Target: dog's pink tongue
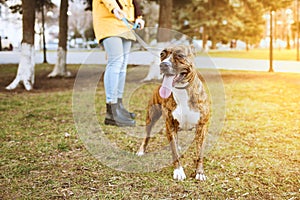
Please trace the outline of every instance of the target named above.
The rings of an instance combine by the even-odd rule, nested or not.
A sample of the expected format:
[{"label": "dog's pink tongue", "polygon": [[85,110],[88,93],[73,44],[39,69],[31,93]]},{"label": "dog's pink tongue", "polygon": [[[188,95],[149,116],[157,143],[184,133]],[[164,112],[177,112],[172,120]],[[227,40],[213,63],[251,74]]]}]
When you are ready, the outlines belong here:
[{"label": "dog's pink tongue", "polygon": [[175,76],[167,76],[165,75],[163,79],[162,86],[160,88],[159,93],[161,97],[165,99],[169,97],[171,94],[172,83]]}]

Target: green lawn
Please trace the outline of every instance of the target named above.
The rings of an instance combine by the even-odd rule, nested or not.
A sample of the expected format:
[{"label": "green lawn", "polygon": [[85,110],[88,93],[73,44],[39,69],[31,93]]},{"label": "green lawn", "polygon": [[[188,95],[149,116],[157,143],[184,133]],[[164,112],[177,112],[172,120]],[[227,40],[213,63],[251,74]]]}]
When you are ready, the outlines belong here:
[{"label": "green lawn", "polygon": [[[184,154],[183,163],[188,179],[182,182],[172,180],[173,167],[169,166],[153,172],[137,173],[122,172],[109,167],[96,159],[85,147],[85,142],[80,139],[74,123],[72,108],[72,93],[74,78],[68,79],[63,78],[51,79],[44,78],[43,86],[36,86],[36,91],[26,92],[20,89],[8,93],[2,89],[0,94],[0,172],[0,199],[289,199],[294,200],[299,199],[300,193],[300,93],[299,74],[245,72],[233,71],[221,71],[226,97],[226,120],[221,133],[213,147],[206,155],[204,164],[208,180],[204,182],[196,182],[193,177],[195,151],[192,147]],[[142,139],[132,135],[133,130],[139,130],[143,136],[144,113],[148,98],[157,83],[140,84],[131,97],[130,109],[137,113],[138,129],[118,128],[103,125],[105,111],[103,86],[100,82],[98,86],[95,106],[99,123],[103,128],[104,134],[110,142],[120,148],[132,153],[136,152]],[[136,80],[144,76],[146,72],[146,67],[128,69],[128,77],[127,88],[132,88],[136,86]],[[0,79],[14,78],[16,66],[2,66],[0,68]],[[150,143],[149,150],[158,149],[165,139],[164,134],[156,134]],[[36,71],[37,76],[42,80],[50,71],[53,66],[43,65],[38,65]],[[68,66],[75,72],[79,66]],[[3,88],[9,81],[5,83],[2,81],[0,86]],[[69,86],[64,88],[59,88],[60,84]]]},{"label": "green lawn", "polygon": [[[234,58],[238,58],[257,59],[264,59],[268,60],[269,58],[269,50],[267,49],[252,49],[248,51],[244,50],[221,51],[210,51],[208,54],[209,56],[214,57],[219,57]],[[273,54],[273,59],[276,60],[283,60],[296,61],[297,57],[297,53],[295,49],[289,49],[291,50],[284,49],[278,50],[280,49],[274,49]]]}]

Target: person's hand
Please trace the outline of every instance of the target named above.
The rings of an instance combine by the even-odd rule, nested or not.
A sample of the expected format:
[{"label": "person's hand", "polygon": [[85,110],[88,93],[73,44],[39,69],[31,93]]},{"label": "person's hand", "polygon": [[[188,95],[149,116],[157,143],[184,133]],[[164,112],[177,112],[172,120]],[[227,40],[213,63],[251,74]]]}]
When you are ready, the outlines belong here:
[{"label": "person's hand", "polygon": [[141,18],[137,18],[135,21],[136,24],[139,24],[139,29],[143,29],[145,25],[145,21]]},{"label": "person's hand", "polygon": [[124,18],[126,18],[126,14],[120,9],[118,8],[114,8],[113,11],[113,13],[117,19],[122,20]]}]

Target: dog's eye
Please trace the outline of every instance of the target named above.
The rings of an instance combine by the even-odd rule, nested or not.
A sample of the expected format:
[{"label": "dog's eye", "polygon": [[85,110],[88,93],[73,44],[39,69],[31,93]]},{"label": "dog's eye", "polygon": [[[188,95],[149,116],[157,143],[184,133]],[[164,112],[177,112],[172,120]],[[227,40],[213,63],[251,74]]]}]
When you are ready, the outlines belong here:
[{"label": "dog's eye", "polygon": [[177,56],[176,57],[179,59],[184,59],[186,56],[184,54],[180,53],[175,55]]},{"label": "dog's eye", "polygon": [[179,74],[182,76],[186,76],[188,74],[186,73],[188,72],[184,71]]},{"label": "dog's eye", "polygon": [[163,50],[160,54],[161,59],[162,58],[166,57],[166,53],[167,54],[165,50]]}]

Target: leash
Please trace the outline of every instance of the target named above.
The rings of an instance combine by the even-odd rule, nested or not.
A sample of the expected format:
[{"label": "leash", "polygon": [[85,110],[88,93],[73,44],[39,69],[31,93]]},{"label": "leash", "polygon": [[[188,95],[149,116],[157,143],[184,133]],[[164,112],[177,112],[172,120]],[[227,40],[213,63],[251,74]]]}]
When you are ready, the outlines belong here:
[{"label": "leash", "polygon": [[124,17],[123,16],[122,20],[127,27],[135,36],[139,44],[145,49],[152,54],[157,57],[159,57],[156,51],[152,50],[151,46],[150,48],[149,45],[134,31],[139,28],[140,28],[140,24],[131,22]]},{"label": "leash", "polygon": [[134,30],[138,28],[140,28],[140,24],[131,22],[124,17],[123,16],[122,20],[129,29],[132,28],[129,26],[132,25],[133,26],[132,29]]}]

